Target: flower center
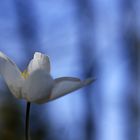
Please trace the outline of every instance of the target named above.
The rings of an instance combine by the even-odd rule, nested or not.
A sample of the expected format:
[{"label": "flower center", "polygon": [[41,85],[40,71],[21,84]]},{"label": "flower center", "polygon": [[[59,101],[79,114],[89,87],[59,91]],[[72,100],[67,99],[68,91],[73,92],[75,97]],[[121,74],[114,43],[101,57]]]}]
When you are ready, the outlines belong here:
[{"label": "flower center", "polygon": [[27,79],[29,76],[29,74],[27,70],[25,69],[21,74],[21,76],[25,79]]}]

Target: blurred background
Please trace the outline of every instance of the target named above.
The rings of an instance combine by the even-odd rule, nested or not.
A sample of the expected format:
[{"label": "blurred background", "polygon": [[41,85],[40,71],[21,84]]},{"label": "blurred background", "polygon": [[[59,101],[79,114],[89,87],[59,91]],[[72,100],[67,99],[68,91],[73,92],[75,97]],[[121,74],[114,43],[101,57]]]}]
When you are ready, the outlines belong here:
[{"label": "blurred background", "polygon": [[[54,78],[64,76],[74,76],[83,79],[90,77],[97,77],[96,82],[86,87],[68,95],[46,104],[40,105],[32,104],[31,111],[31,139],[34,140],[140,140],[140,97],[138,93],[140,92],[139,83],[140,82],[139,75],[140,64],[139,63],[140,41],[140,0],[37,0],[5,0],[0,2],[0,50],[10,57],[19,67],[23,71],[27,66],[35,51],[38,51],[49,55],[51,60],[51,73]],[[2,77],[0,80],[0,140],[24,140],[24,126],[26,102],[22,100],[16,100],[9,91]]]}]

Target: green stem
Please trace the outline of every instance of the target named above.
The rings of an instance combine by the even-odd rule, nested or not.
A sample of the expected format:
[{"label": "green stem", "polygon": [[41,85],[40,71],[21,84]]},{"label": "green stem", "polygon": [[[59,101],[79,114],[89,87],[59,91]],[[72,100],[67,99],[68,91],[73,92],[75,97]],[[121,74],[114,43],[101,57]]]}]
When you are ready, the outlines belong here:
[{"label": "green stem", "polygon": [[27,102],[26,111],[26,115],[25,128],[25,140],[29,140],[29,129],[30,115],[30,107],[31,103],[29,102]]}]

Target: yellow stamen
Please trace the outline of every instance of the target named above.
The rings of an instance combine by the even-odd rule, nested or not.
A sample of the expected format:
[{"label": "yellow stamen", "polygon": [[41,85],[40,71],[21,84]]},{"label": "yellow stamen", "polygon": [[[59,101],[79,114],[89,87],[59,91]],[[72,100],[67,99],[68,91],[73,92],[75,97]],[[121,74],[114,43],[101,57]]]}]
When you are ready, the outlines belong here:
[{"label": "yellow stamen", "polygon": [[28,71],[25,69],[21,74],[21,76],[25,79],[27,79],[29,75]]}]

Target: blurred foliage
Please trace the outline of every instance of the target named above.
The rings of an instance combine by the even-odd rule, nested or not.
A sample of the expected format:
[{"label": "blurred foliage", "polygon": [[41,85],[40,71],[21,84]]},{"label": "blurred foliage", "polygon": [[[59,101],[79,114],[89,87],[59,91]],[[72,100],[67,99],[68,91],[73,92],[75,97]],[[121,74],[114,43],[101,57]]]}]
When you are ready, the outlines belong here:
[{"label": "blurred foliage", "polygon": [[[22,140],[24,139],[23,135],[24,137],[23,121],[22,119],[21,121],[21,116],[22,114],[20,109],[20,105],[16,103],[16,101],[9,99],[9,100],[8,102],[8,97],[0,106],[0,139],[3,140]],[[3,94],[7,94],[5,91]]]},{"label": "blurred foliage", "polygon": [[[21,105],[19,100],[19,103],[18,100],[13,98],[10,92],[9,94],[8,91],[0,91],[1,95],[5,95],[1,97],[2,101],[0,107],[0,140],[24,140],[24,133],[25,127],[24,129],[25,117],[25,105]],[[32,125],[31,126],[30,131],[31,139],[36,140],[43,140],[45,134],[44,129],[44,127],[39,127],[41,126],[41,122],[38,118],[38,114],[34,113],[36,114],[31,114],[30,123],[31,124],[35,124],[39,126],[38,127],[32,128]],[[26,102],[25,103],[26,105]],[[31,111],[32,113],[32,110]]]}]

